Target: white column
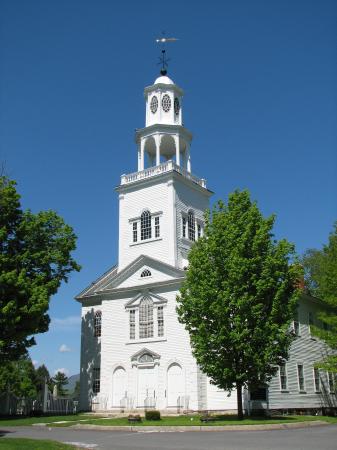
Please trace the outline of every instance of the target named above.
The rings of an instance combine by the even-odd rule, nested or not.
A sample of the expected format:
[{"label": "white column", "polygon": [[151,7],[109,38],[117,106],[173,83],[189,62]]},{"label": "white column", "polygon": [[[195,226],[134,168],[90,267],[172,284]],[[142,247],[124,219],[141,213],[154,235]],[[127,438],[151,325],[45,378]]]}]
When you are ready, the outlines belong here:
[{"label": "white column", "polygon": [[176,163],[179,167],[180,165],[180,140],[179,135],[174,135],[174,139],[176,150]]},{"label": "white column", "polygon": [[141,139],[139,151],[138,158],[138,171],[140,171],[144,170],[144,154],[145,142],[145,138]]},{"label": "white column", "polygon": [[185,149],[186,155],[186,163],[187,167],[186,167],[188,172],[191,172],[191,165],[190,148],[190,144],[188,143],[186,143],[186,151]]},{"label": "white column", "polygon": [[160,147],[161,135],[157,134],[154,136],[156,148],[156,165],[158,166],[160,163]]}]

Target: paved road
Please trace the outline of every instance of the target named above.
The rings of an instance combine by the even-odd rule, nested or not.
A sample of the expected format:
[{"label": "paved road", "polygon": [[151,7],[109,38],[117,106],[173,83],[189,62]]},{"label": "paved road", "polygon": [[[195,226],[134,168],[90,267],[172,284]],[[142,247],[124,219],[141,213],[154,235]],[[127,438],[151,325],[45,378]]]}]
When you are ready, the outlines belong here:
[{"label": "paved road", "polygon": [[326,426],[293,430],[251,431],[199,432],[132,432],[77,430],[69,428],[5,427],[0,429],[0,436],[13,437],[26,437],[38,439],[50,439],[64,442],[81,444],[84,448],[99,450],[231,450],[337,450],[337,425]]}]

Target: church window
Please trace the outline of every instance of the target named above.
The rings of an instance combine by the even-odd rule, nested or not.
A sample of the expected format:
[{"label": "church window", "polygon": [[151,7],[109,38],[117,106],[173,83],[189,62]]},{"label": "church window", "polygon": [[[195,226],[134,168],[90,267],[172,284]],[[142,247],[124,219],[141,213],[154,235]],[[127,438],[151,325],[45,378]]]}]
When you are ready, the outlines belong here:
[{"label": "church window", "polygon": [[149,298],[145,298],[140,302],[139,313],[139,338],[141,339],[153,337],[153,301]]},{"label": "church window", "polygon": [[141,278],[148,277],[150,277],[152,275],[149,269],[145,269],[141,274]]},{"label": "church window", "polygon": [[93,386],[92,384],[93,393],[96,394],[100,392],[100,368],[93,368]]},{"label": "church window", "polygon": [[165,94],[162,99],[162,106],[164,111],[167,112],[170,110],[171,106],[171,100],[169,96],[170,95]]},{"label": "church window", "polygon": [[155,361],[153,359],[153,358],[150,354],[146,353],[141,356],[140,355],[139,362],[142,363],[147,363]]},{"label": "church window", "polygon": [[158,100],[156,96],[154,95],[151,100],[150,105],[151,112],[154,114],[156,113],[158,106]]},{"label": "church window", "polygon": [[158,331],[158,336],[160,337],[164,336],[164,319],[163,310],[163,306],[159,306],[157,310]]},{"label": "church window", "polygon": [[130,310],[129,316],[130,326],[130,340],[134,340],[136,335],[136,331],[135,328],[136,324],[135,319],[135,315],[136,311],[134,310]]},{"label": "church window", "polygon": [[147,210],[141,214],[141,240],[151,239],[151,215],[149,211]]},{"label": "church window", "polygon": [[100,337],[101,335],[101,324],[102,318],[101,311],[96,311],[95,315],[94,316],[94,336],[96,337]]},{"label": "church window", "polygon": [[133,242],[137,242],[138,237],[137,235],[137,230],[138,232],[137,228],[138,228],[137,224],[138,226],[137,222],[134,222],[133,225]]},{"label": "church window", "polygon": [[158,238],[160,235],[160,226],[159,219],[160,221],[159,217],[155,217],[155,238]]},{"label": "church window", "polygon": [[186,237],[186,217],[183,217],[182,220],[182,235],[185,239]]},{"label": "church window", "polygon": [[198,239],[201,237],[202,233],[202,231],[201,224],[198,224],[197,227],[197,231]]},{"label": "church window", "polygon": [[192,211],[191,210],[188,214],[188,237],[190,241],[195,241],[195,220],[194,215]]}]

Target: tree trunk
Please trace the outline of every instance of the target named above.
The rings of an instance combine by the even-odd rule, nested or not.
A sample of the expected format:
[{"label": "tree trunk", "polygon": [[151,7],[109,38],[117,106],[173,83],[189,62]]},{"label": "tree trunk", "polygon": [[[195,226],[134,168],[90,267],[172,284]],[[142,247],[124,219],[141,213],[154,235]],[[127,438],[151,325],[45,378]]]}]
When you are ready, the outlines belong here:
[{"label": "tree trunk", "polygon": [[239,420],[243,420],[243,416],[242,397],[242,384],[237,382],[236,384],[237,394],[237,402],[238,418]]}]

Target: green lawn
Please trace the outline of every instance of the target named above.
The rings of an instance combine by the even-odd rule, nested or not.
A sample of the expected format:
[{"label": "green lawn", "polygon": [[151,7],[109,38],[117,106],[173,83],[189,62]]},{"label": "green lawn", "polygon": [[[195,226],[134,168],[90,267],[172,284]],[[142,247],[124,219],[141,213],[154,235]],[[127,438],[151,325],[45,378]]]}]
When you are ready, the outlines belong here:
[{"label": "green lawn", "polygon": [[[164,417],[159,421],[148,421],[144,419],[139,423],[131,424],[137,426],[198,426],[202,425],[209,426],[238,425],[271,424],[300,422],[322,420],[328,423],[337,423],[337,417],[317,416],[281,416],[270,418],[249,418],[239,421],[235,415],[221,415],[217,416],[217,421],[206,423],[200,422],[200,415],[182,415],[180,416],[174,416]],[[32,425],[36,423],[46,423],[54,427],[65,427],[77,424],[90,424],[108,426],[129,426],[128,418],[106,418],[81,414],[76,415],[58,416],[50,416],[35,418],[20,418],[0,419],[0,426],[9,426]]]},{"label": "green lawn", "polygon": [[20,426],[31,425],[37,423],[49,423],[59,421],[78,421],[81,419],[87,419],[89,415],[78,414],[76,415],[50,416],[34,417],[20,418],[16,417],[12,417],[0,418],[0,426]]},{"label": "green lawn", "polygon": [[21,449],[28,450],[74,450],[75,447],[53,441],[47,440],[36,440],[21,438],[0,438],[0,450],[23,450]]}]

